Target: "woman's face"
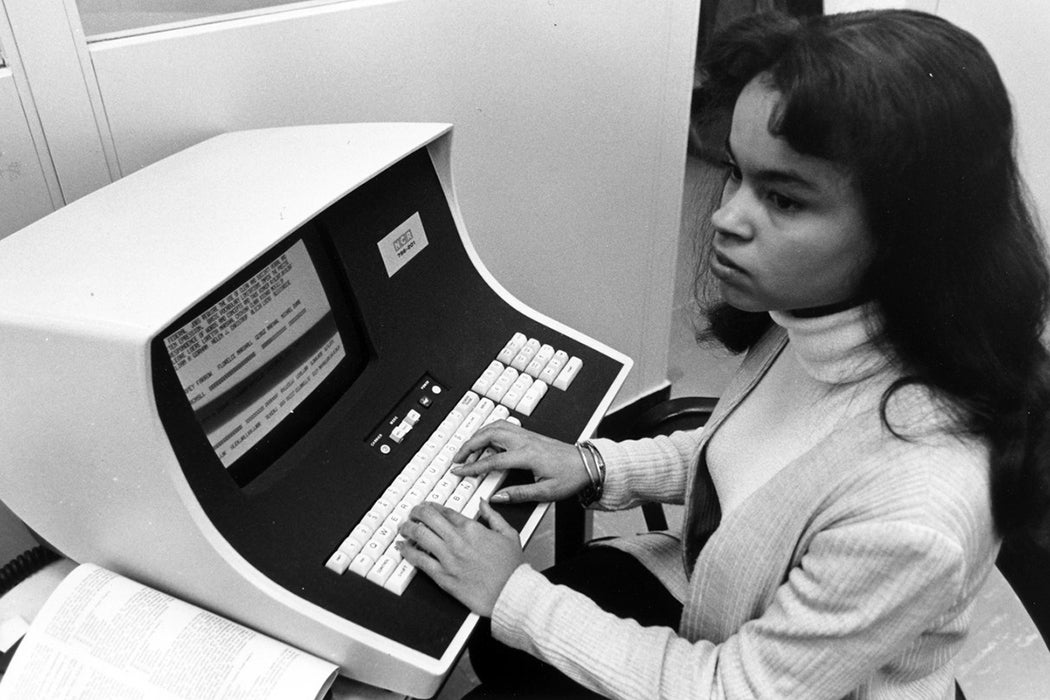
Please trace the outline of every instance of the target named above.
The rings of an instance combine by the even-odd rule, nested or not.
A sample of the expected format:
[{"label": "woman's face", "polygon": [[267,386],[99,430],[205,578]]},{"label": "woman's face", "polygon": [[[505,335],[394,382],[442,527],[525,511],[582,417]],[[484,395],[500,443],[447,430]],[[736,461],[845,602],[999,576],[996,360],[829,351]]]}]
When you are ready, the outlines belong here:
[{"label": "woman's face", "polygon": [[872,258],[873,247],[862,211],[862,201],[847,173],[830,161],[797,153],[781,138],[772,136],[767,127],[780,94],[766,85],[761,74],[744,88],[735,105],[727,148],[731,173],[725,185],[719,207],[711,219],[715,228],[711,265],[726,302],[745,311],[798,310],[847,301],[857,294],[858,279]]}]

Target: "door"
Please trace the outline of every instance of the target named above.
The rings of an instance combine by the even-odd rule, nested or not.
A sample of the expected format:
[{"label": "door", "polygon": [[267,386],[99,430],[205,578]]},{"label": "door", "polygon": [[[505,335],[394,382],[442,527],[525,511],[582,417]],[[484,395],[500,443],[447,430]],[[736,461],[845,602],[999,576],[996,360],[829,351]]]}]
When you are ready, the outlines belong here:
[{"label": "door", "polygon": [[42,131],[36,113],[6,15],[0,11],[0,239],[52,211],[62,203],[56,176],[43,141]]}]

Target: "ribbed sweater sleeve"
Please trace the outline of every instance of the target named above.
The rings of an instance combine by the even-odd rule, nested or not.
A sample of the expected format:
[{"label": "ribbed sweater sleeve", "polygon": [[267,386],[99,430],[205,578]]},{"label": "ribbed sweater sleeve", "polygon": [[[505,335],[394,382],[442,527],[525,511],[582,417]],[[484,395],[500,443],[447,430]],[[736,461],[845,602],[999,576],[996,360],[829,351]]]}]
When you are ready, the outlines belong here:
[{"label": "ribbed sweater sleeve", "polygon": [[681,431],[668,436],[618,442],[601,439],[593,441],[606,463],[607,471],[603,495],[597,507],[607,510],[617,510],[629,508],[643,502],[683,504],[688,472],[696,466],[699,448],[699,431]]},{"label": "ribbed sweater sleeve", "polygon": [[[553,584],[524,564],[513,574],[497,602],[491,621],[496,639],[540,657],[585,686],[610,697],[652,700],[656,698],[841,698],[865,682],[880,665],[915,642],[924,628],[943,615],[962,587],[964,557],[960,545],[934,529],[906,522],[859,522],[829,529],[817,535],[799,567],[793,569],[764,613],[744,625],[721,644],[683,639],[671,628],[647,628],[604,612],[583,595]],[[904,691],[898,697],[927,697]],[[745,567],[748,559],[741,556],[739,566]]]}]

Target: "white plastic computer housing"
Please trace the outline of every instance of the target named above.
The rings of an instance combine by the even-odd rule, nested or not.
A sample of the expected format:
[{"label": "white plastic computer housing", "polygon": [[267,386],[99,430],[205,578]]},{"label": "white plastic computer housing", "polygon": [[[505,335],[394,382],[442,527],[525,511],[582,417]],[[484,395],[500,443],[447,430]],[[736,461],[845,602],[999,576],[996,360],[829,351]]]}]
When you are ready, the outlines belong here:
[{"label": "white plastic computer housing", "polygon": [[[631,360],[525,307],[502,289],[483,268],[466,236],[453,191],[449,163],[451,126],[439,124],[354,124],[275,128],[220,135],[151,165],[77,201],[0,242],[0,388],[0,498],[45,541],[76,561],[91,561],[191,601],[338,663],[346,675],[417,697],[433,694],[457,657],[477,618],[467,616],[455,639],[442,654],[429,656],[333,613],[272,581],[242,556],[215,528],[188,484],[157,410],[150,346],[159,333],[287,235],[390,166],[422,148],[430,155],[468,255],[487,284],[516,309],[616,359],[622,366],[593,409],[580,434],[591,433],[629,369]],[[525,527],[525,536],[538,522],[538,511]]]}]

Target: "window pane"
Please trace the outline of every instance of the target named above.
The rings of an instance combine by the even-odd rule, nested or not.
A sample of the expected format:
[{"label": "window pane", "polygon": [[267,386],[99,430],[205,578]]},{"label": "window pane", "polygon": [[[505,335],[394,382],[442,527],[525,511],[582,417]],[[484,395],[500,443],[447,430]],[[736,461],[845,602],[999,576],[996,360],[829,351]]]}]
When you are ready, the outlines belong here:
[{"label": "window pane", "polygon": [[76,0],[84,31],[89,40],[102,35],[136,33],[144,32],[160,25],[189,22],[194,23],[214,17],[236,13],[242,13],[285,5],[308,4],[324,4],[317,2],[296,2],[292,0]]}]

